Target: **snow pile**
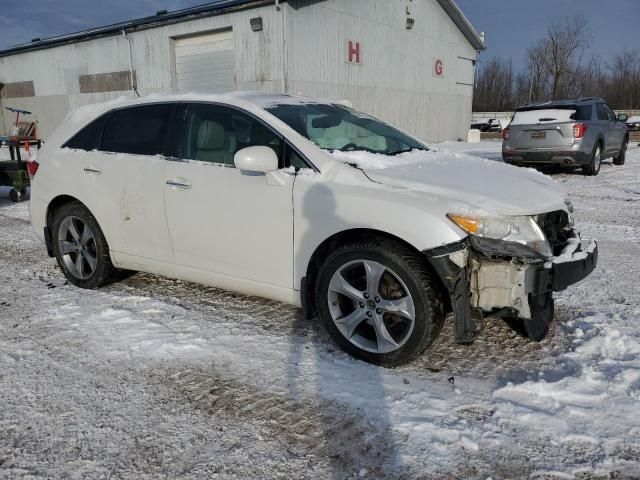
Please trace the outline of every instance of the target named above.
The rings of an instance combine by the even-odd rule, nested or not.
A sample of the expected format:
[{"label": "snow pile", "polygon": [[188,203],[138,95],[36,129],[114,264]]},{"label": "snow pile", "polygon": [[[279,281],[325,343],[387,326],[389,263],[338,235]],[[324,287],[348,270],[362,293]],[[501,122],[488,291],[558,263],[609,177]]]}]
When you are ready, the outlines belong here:
[{"label": "snow pile", "polygon": [[395,155],[390,155],[375,153],[364,151],[345,151],[335,150],[329,151],[333,158],[344,163],[356,165],[360,168],[365,170],[374,169],[380,169],[423,162],[429,159],[428,152],[423,150],[413,149],[413,150]]},{"label": "snow pile", "polygon": [[581,435],[596,443],[602,441],[592,436],[605,437],[609,443],[640,438],[640,422],[638,402],[640,398],[640,339],[638,332],[611,325],[621,320],[599,313],[566,324],[573,332],[574,350],[561,355],[559,370],[540,373],[540,379],[517,384],[510,382],[493,392],[492,398],[500,403],[495,416],[512,424],[541,433],[554,431],[561,434],[559,440],[568,435]]}]

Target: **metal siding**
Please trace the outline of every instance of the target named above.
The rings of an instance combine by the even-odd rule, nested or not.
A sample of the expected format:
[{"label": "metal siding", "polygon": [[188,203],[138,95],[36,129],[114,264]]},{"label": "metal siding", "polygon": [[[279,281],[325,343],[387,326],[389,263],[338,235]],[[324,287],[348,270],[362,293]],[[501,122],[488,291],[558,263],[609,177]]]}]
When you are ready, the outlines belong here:
[{"label": "metal siding", "polygon": [[[180,22],[129,33],[133,63],[138,91],[141,95],[177,91],[174,48],[175,39],[192,35],[232,29],[234,50],[239,57],[234,58],[235,72],[235,88],[253,90],[280,91],[283,85],[282,74],[282,12],[271,5],[258,8]],[[124,95],[136,95],[130,90],[94,93],[80,93],[79,76],[129,70],[129,41],[122,35],[110,36],[0,58],[0,81],[7,83],[26,81],[34,82],[36,96],[2,99],[2,108],[8,106],[25,108],[36,113],[41,134],[46,137],[56,128],[70,110],[83,105],[108,101]],[[251,32],[249,19],[257,16],[262,16],[264,28],[262,32]],[[10,126],[10,118],[4,116],[4,131]],[[3,131],[0,123],[0,135]]]},{"label": "metal siding", "polygon": [[177,90],[181,92],[194,91],[203,91],[217,93],[232,90],[236,88],[235,75],[235,57],[233,31],[229,30],[175,39],[175,68],[177,83]]},{"label": "metal siding", "polygon": [[[287,3],[283,5],[291,19],[287,24],[287,90],[292,93],[334,99],[348,99],[357,107],[398,126],[424,140],[433,142],[465,138],[471,111],[472,88],[458,83],[458,58],[476,59],[476,52],[448,15],[435,0],[422,0],[409,3],[384,0],[328,0],[317,3],[306,1],[303,8],[293,9]],[[349,39],[360,43],[362,65],[347,64],[347,47]],[[442,78],[432,76],[434,58],[441,58],[445,64]],[[411,30],[405,29],[408,15],[416,20]],[[462,70],[462,80],[469,80],[469,69]]]},{"label": "metal siding", "polygon": [[[407,2],[391,2],[387,0],[326,0],[319,2],[307,0],[295,8],[285,2],[278,11],[273,5],[166,25],[129,33],[138,90],[141,95],[176,91],[178,71],[175,55],[175,40],[211,32],[231,29],[233,33],[235,88],[256,90],[279,91],[284,88],[289,92],[334,99],[351,99],[355,106],[395,124],[426,141],[439,141],[466,137],[471,111],[471,88],[457,83],[457,57],[475,59],[476,52],[436,0],[415,0],[409,3],[410,16],[415,19],[413,30],[406,30]],[[69,110],[81,105],[109,100],[122,95],[134,95],[131,91],[95,93],[79,93],[78,76],[129,70],[129,40],[118,35],[0,58],[0,79],[7,83],[33,80],[37,96],[2,100],[3,106],[20,106],[36,112],[41,132],[46,136],[60,123]],[[361,42],[362,65],[347,65],[346,54],[348,40]],[[446,64],[444,78],[435,78],[432,74],[434,57],[442,58]],[[258,16],[263,18],[264,31],[251,32],[249,19]]]}]

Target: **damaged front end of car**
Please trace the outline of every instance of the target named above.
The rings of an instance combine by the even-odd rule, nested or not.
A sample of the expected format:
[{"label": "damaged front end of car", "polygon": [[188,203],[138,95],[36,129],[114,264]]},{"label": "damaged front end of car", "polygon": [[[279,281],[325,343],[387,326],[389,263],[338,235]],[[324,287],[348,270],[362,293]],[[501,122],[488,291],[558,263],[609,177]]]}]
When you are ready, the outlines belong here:
[{"label": "damaged front end of car", "polygon": [[552,295],[554,291],[561,291],[589,275],[597,265],[598,249],[595,240],[583,241],[574,229],[571,214],[563,209],[545,214],[527,217],[507,217],[500,219],[484,219],[456,216],[449,216],[453,221],[468,233],[467,237],[457,242],[432,249],[423,252],[439,276],[448,292],[452,311],[455,319],[455,340],[460,343],[471,343],[482,329],[484,315],[492,315],[509,319],[520,319],[528,336],[535,340],[541,340],[546,334],[554,312]]}]

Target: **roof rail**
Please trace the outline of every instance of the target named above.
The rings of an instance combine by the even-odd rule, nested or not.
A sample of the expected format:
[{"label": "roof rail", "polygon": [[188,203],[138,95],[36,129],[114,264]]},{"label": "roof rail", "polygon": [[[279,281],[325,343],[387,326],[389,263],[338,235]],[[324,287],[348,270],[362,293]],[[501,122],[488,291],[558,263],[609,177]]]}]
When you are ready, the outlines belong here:
[{"label": "roof rail", "polygon": [[581,102],[584,101],[594,101],[603,100],[599,97],[582,97],[577,100]]}]

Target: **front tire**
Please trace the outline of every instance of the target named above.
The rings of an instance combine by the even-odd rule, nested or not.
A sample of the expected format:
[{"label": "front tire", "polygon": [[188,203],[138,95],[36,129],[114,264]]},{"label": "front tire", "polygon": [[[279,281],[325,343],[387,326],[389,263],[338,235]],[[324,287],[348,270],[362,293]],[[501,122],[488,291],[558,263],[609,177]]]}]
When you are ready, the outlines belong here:
[{"label": "front tire", "polygon": [[583,166],[583,174],[590,176],[594,176],[598,174],[600,170],[601,163],[602,157],[602,146],[599,142],[594,149],[590,160],[588,164]]},{"label": "front tire", "polygon": [[316,286],[316,303],[321,318],[328,331],[341,348],[351,355],[370,363],[391,367],[403,364],[418,356],[437,338],[444,321],[443,303],[432,274],[418,254],[399,244],[385,239],[378,240],[364,240],[342,246],[331,253],[320,268]]},{"label": "front tire", "polygon": [[111,262],[107,242],[96,220],[87,208],[79,202],[72,202],[62,206],[54,212],[52,226],[54,254],[61,269],[68,280],[73,284],[81,288],[95,289],[117,280],[118,272]]},{"label": "front tire", "polygon": [[616,165],[624,165],[626,158],[626,153],[628,145],[628,139],[625,139],[621,148],[620,152],[618,156],[613,158],[613,164]]}]

